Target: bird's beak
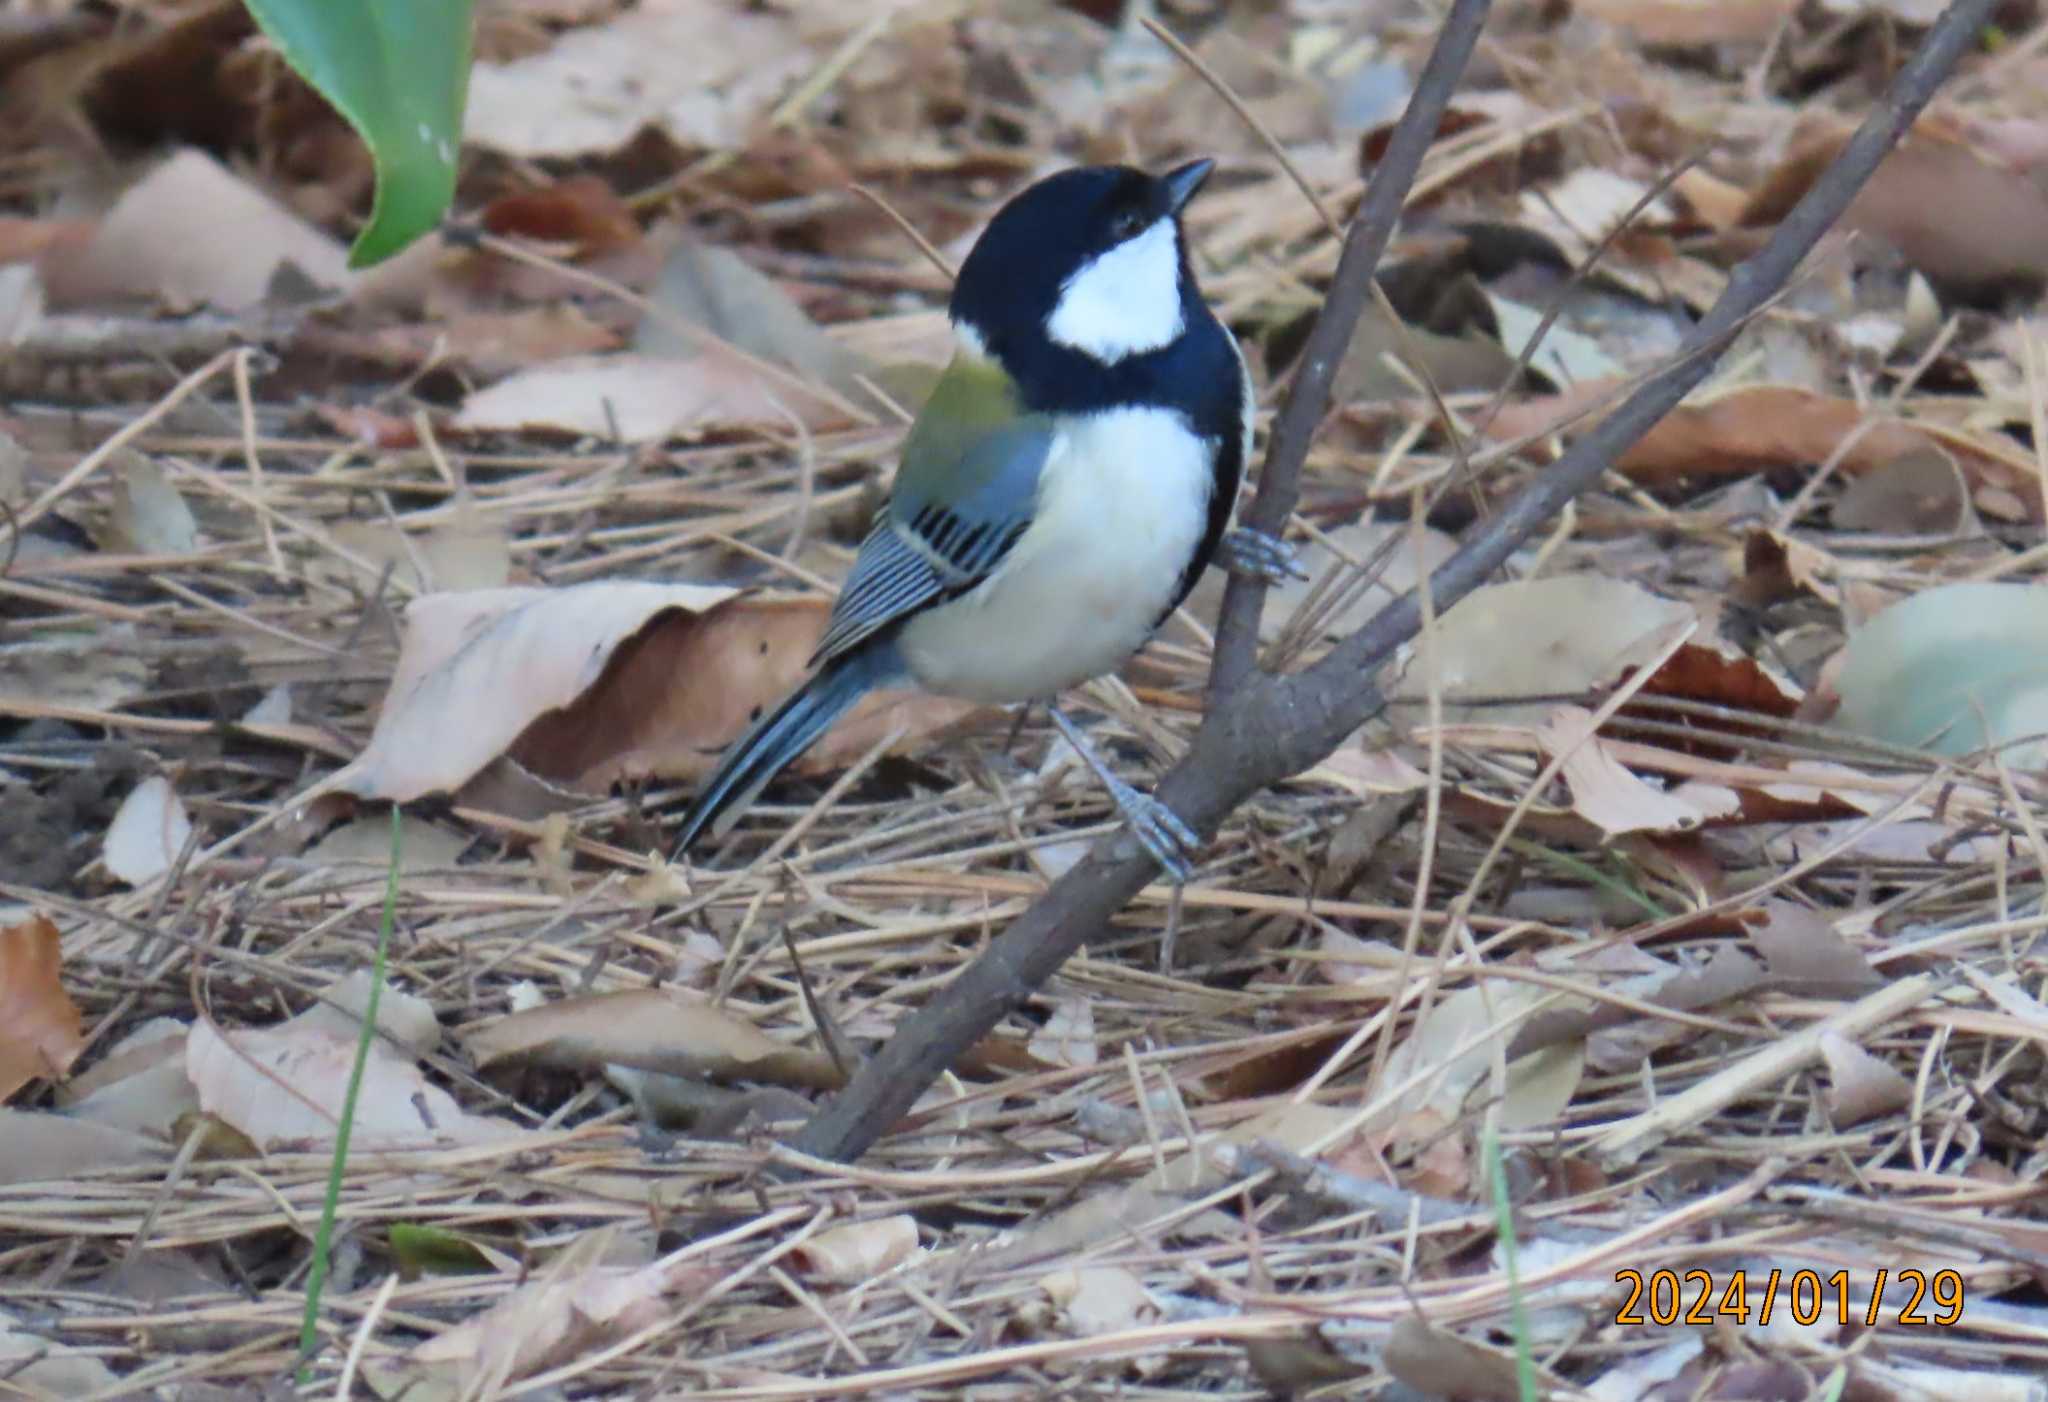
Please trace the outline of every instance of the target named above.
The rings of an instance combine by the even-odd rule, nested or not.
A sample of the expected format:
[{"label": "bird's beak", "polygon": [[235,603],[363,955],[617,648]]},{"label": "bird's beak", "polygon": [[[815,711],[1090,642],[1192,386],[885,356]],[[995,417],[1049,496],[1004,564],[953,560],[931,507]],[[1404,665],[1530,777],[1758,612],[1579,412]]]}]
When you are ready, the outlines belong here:
[{"label": "bird's beak", "polygon": [[1176,168],[1161,178],[1168,190],[1168,204],[1171,212],[1178,214],[1205,182],[1215,167],[1215,160],[1208,158],[1201,158]]}]

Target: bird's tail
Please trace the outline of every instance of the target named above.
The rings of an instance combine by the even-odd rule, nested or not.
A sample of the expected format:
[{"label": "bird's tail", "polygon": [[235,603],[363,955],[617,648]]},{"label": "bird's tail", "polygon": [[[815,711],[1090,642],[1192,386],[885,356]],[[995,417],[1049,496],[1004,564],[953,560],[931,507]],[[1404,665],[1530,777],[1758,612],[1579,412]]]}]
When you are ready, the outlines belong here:
[{"label": "bird's tail", "polygon": [[894,646],[887,644],[866,647],[834,660],[760,720],[727,750],[716,770],[702,785],[682,826],[676,852],[679,857],[706,827],[728,809],[748,805],[770,781],[807,749],[868,691],[901,680],[906,671]]}]

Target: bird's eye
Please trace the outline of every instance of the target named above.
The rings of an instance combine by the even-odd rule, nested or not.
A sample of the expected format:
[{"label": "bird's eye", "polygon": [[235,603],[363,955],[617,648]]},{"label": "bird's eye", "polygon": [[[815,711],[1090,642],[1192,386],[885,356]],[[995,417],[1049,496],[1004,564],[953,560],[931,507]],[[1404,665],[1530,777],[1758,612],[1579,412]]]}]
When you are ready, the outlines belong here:
[{"label": "bird's eye", "polygon": [[1113,239],[1120,241],[1130,238],[1139,232],[1143,226],[1143,216],[1137,211],[1126,210],[1115,215],[1112,219],[1110,229]]}]

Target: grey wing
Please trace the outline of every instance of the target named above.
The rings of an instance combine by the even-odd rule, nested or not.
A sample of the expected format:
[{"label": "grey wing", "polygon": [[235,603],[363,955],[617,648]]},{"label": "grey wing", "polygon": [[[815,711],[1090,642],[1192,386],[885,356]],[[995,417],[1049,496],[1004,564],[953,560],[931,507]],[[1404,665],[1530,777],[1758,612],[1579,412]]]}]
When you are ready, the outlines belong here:
[{"label": "grey wing", "polygon": [[841,655],[879,631],[932,604],[971,589],[992,575],[1032,521],[1041,472],[1052,448],[1054,433],[1036,420],[1023,420],[976,440],[958,462],[943,464],[905,462],[890,499],[863,543],[811,661],[815,665]]}]

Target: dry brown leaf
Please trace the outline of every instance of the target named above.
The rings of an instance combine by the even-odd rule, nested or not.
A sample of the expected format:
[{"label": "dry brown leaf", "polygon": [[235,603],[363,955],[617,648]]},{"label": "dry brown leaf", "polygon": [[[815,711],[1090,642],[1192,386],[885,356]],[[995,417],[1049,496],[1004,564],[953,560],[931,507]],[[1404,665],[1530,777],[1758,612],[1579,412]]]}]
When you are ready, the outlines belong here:
[{"label": "dry brown leaf", "polygon": [[[204,1021],[192,1027],[186,1044],[186,1070],[203,1108],[260,1146],[301,1145],[319,1148],[333,1142],[357,1048],[357,1039],[314,1024],[222,1033]],[[526,1133],[514,1125],[469,1114],[445,1091],[427,1081],[416,1067],[374,1040],[366,1062],[352,1132],[352,1143],[359,1148],[419,1148],[506,1143]]]},{"label": "dry brown leaf", "polygon": [[1832,1082],[1826,1093],[1830,1116],[1836,1129],[1845,1128],[1888,1114],[1909,1104],[1913,1097],[1912,1083],[1897,1069],[1842,1035],[1824,1032],[1818,1042]]},{"label": "dry brown leaf", "polygon": [[0,1102],[35,1078],[57,1079],[67,1071],[84,1046],[81,1013],[62,985],[60,974],[62,959],[61,937],[52,920],[38,913],[19,923],[0,927]]},{"label": "dry brown leaf", "polygon": [[[260,193],[205,153],[186,149],[155,168],[119,199],[83,247],[51,249],[41,264],[52,307],[88,305],[140,298],[175,310],[206,306],[225,311],[249,310],[265,302],[274,276],[288,263],[317,286],[346,290],[354,281],[343,245]],[[223,228],[235,231],[232,239],[221,237]]]},{"label": "dry brown leaf", "polygon": [[[776,704],[801,681],[830,608],[824,600],[741,596],[726,588],[613,581],[556,590],[505,589],[423,597],[410,606],[401,658],[369,747],[339,782],[351,793],[406,801],[425,793],[455,790],[503,754],[538,778],[570,790],[601,791],[624,778],[700,778],[761,709]],[[901,726],[910,742],[955,724],[978,709],[972,705],[918,693],[879,693],[864,699],[798,762],[799,773],[841,766]]]},{"label": "dry brown leaf", "polygon": [[688,356],[653,356],[630,353],[574,357],[521,371],[469,396],[454,419],[454,428],[474,432],[545,431],[626,443],[698,438],[713,432],[750,428],[789,432],[797,428],[815,433],[848,426],[848,416],[821,394],[765,373],[734,353],[709,344]]},{"label": "dry brown leaf", "polygon": [[[1469,1402],[1514,1402],[1522,1396],[1518,1380],[1516,1356],[1512,1350],[1491,1347],[1435,1327],[1418,1315],[1408,1314],[1396,1320],[1385,1345],[1384,1360],[1390,1375],[1427,1397],[1465,1399]],[[1537,1372],[1540,1385],[1546,1393],[1554,1387],[1564,1394],[1565,1386],[1539,1366]]]},{"label": "dry brown leaf", "polygon": [[1766,921],[1748,928],[1750,941],[1764,958],[1774,984],[1804,994],[1816,996],[1852,996],[1868,992],[1883,980],[1867,961],[1820,913],[1789,901],[1773,900],[1765,902]]},{"label": "dry brown leaf", "polygon": [[1137,1275],[1125,1267],[1093,1266],[1058,1271],[1037,1280],[1073,1334],[1084,1337],[1122,1332],[1158,1323],[1164,1313],[1159,1303]]},{"label": "dry brown leaf", "polygon": [[[1885,158],[1844,215],[1840,227],[1883,239],[1931,279],[1978,293],[2015,280],[2048,278],[2048,187],[2009,156],[2024,153],[2025,141],[1972,130],[1945,114],[1929,114]],[[1810,118],[1807,131],[1754,194],[1741,222],[1750,226],[1774,225],[1788,212],[1847,141],[1853,125],[1831,116]]]},{"label": "dry brown leaf", "polygon": [[692,991],[663,989],[642,989],[565,999],[505,1016],[466,1034],[465,1042],[480,1068],[511,1060],[582,1071],[617,1064],[677,1075],[753,1080],[816,1089],[831,1089],[843,1085],[843,1077],[829,1056],[774,1039]]},{"label": "dry brown leaf", "polygon": [[916,1219],[905,1212],[867,1221],[851,1223],[819,1232],[796,1247],[793,1253],[811,1278],[830,1284],[851,1285],[872,1279],[910,1259],[918,1249],[919,1237]]},{"label": "dry brown leaf", "polygon": [[1656,789],[1627,769],[1590,731],[1594,715],[1581,707],[1560,705],[1536,732],[1545,752],[1553,757],[1563,756],[1560,773],[1571,794],[1573,810],[1597,826],[1607,837],[1630,832],[1673,832],[1694,829],[1710,817],[1721,817],[1739,811],[1740,803],[1733,791],[1721,790],[1722,799],[1709,810],[1699,805],[1707,790],[1697,788],[1686,794]]},{"label": "dry brown leaf", "polygon": [[471,74],[464,140],[515,157],[569,156],[613,152],[646,127],[655,127],[685,148],[714,149],[745,144],[759,118],[824,56],[806,46],[802,27],[794,15],[705,5],[693,0],[653,0],[607,23],[566,32],[547,51],[503,64],[479,62]]},{"label": "dry brown leaf", "polygon": [[677,1263],[665,1259],[640,1268],[576,1264],[574,1249],[556,1270],[519,1288],[476,1316],[418,1345],[409,1356],[414,1365],[454,1365],[467,1396],[489,1395],[495,1388],[475,1388],[477,1382],[500,1384],[583,1355],[659,1320],[672,1306],[671,1297],[710,1285],[722,1271],[696,1260]]},{"label": "dry brown leaf", "polygon": [[113,818],[103,842],[102,860],[111,876],[130,885],[141,886],[168,871],[182,854],[192,832],[192,824],[183,804],[165,776],[151,774],[130,791]]},{"label": "dry brown leaf", "polygon": [[600,253],[636,245],[642,237],[639,221],[611,186],[595,175],[575,174],[548,186],[501,195],[486,205],[479,217],[484,228],[497,235],[522,237],[569,248],[579,255]]},{"label": "dry brown leaf", "polygon": [[1572,10],[1617,26],[1644,44],[1690,47],[1731,43],[1762,43],[1774,37],[1798,9],[1798,0],[1573,0]]}]

